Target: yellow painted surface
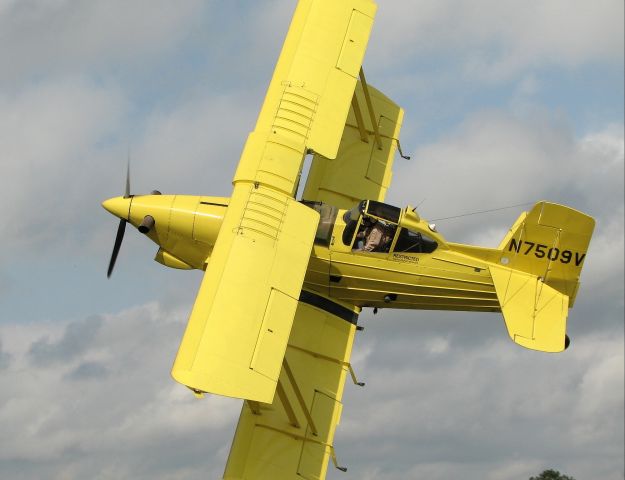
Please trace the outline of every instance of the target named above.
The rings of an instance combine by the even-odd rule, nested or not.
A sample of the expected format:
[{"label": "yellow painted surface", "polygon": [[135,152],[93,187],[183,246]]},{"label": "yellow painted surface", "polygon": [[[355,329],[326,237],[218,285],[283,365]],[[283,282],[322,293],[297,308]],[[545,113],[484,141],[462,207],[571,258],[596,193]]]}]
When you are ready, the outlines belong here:
[{"label": "yellow painted surface", "polygon": [[193,267],[187,263],[174,256],[165,250],[160,247],[155,256],[155,260],[160,263],[166,266],[171,268],[187,270],[188,269],[193,269]]},{"label": "yellow painted surface", "polygon": [[362,141],[353,106],[351,106],[348,117],[344,126],[340,145],[337,156],[333,159],[316,154],[313,159],[303,195],[304,199],[324,202],[347,210],[361,200],[368,199],[383,201],[392,179],[392,168],[403,118],[403,109],[375,88],[369,86],[373,106],[382,141],[382,150],[376,145],[370,117],[367,113],[362,84],[357,82],[355,93],[366,132],[367,142]]},{"label": "yellow painted surface", "polygon": [[502,312],[508,332],[512,340],[527,348],[548,352],[559,352],[565,350],[566,322],[569,304],[569,297],[546,285],[536,276],[497,266],[491,266],[490,269],[501,306]]},{"label": "yellow painted surface", "polygon": [[154,259],[162,264],[173,268],[184,269],[188,268],[203,269],[212,251],[212,247],[216,241],[229,202],[229,198],[219,197],[180,195],[138,195],[127,198],[117,197],[104,201],[103,206],[113,214],[128,221],[133,227],[138,227],[146,215],[153,216],[156,225],[146,236],[160,247]]},{"label": "yellow painted surface", "polygon": [[541,277],[545,283],[569,297],[571,306],[574,302],[582,269],[595,223],[593,218],[572,208],[547,202],[539,202],[528,212],[520,217],[500,244],[501,256],[496,260],[499,264]]},{"label": "yellow painted surface", "polygon": [[309,149],[330,158],[336,157],[338,148],[356,83],[356,78],[366,47],[376,8],[371,0],[336,1],[332,0],[301,0],[297,7],[254,130],[248,138],[235,176],[234,182],[258,182],[272,187],[288,195],[293,195],[299,176],[305,152]]},{"label": "yellow painted surface", "polygon": [[282,371],[280,378],[299,425],[295,426],[290,423],[284,406],[278,396],[269,404],[261,404],[259,414],[254,414],[248,402],[244,403],[223,479],[285,480],[290,479],[324,479],[327,470],[336,427],[339,421],[342,408],[341,400],[346,379],[349,374],[346,365],[350,358],[356,327],[348,322],[310,305],[300,302],[297,311],[286,354],[288,363],[317,430],[317,436],[313,435],[287,375]]},{"label": "yellow painted surface", "polygon": [[172,376],[178,381],[196,390],[266,402],[272,402],[279,371],[311,250],[318,219],[316,212],[271,189],[244,184],[236,186],[225,219],[203,280],[172,370]]},{"label": "yellow painted surface", "polygon": [[[502,312],[511,338],[517,343],[528,348],[552,352],[563,350],[566,330],[566,318],[579,287],[579,280],[594,225],[593,218],[567,207],[547,202],[539,202],[516,222],[498,249],[494,249],[447,242],[440,233],[430,230],[426,221],[408,207],[399,214],[395,236],[388,252],[366,252],[356,250],[353,240],[345,244],[343,211],[339,211],[328,253],[316,247],[305,285],[309,288],[329,292],[332,298],[362,307]],[[437,248],[430,252],[400,252],[398,240],[401,228],[417,233],[437,242]],[[329,270],[327,283],[322,280],[326,265]]]}]

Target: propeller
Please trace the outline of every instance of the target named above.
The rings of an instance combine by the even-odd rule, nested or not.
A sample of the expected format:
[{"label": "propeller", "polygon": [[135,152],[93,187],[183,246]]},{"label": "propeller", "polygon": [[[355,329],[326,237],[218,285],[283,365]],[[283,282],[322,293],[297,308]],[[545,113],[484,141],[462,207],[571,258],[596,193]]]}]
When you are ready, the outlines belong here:
[{"label": "propeller", "polygon": [[[125,231],[127,220],[122,218],[119,223],[114,245],[108,268],[107,273],[107,278],[110,278],[115,265],[116,260],[122,243]],[[129,162],[127,165],[126,180],[124,198],[130,198],[130,189],[129,166]]]}]

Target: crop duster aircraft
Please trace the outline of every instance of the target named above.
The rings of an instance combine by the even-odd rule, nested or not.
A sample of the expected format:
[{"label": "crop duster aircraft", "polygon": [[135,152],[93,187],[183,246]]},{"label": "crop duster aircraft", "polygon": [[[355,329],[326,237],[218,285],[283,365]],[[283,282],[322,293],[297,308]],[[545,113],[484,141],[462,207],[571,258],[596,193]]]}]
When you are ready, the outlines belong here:
[{"label": "crop duster aircraft", "polygon": [[[342,394],[348,374],[358,384],[349,360],[362,308],[387,308],[502,312],[510,339],[527,348],[556,353],[567,348],[566,319],[578,291],[579,278],[594,225],[593,218],[564,206],[542,201],[519,217],[497,248],[485,248],[449,242],[412,207],[399,208],[384,203],[398,146],[403,109],[367,83],[361,66],[377,6],[370,0],[300,0],[290,27],[254,131],[249,135],[233,179],[233,190],[230,198],[180,195],[131,195],[127,179],[125,196],[105,200],[103,207],[121,219],[109,269],[111,274],[127,222],[133,225],[159,246],[155,259],[166,266],[182,269],[201,269],[205,271],[171,374],[199,396],[206,392],[245,399],[224,475],[224,479],[324,479],[330,458],[338,468],[332,440],[342,411]],[[314,155],[301,202],[295,199],[305,156]]]}]

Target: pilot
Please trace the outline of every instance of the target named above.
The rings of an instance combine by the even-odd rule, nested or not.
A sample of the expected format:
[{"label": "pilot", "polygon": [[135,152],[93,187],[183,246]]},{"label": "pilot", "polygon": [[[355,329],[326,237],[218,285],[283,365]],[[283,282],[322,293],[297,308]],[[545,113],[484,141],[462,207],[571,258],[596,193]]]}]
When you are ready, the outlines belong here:
[{"label": "pilot", "polygon": [[370,233],[372,227],[375,223],[375,219],[370,218],[365,216],[362,220],[359,230],[356,236],[356,240],[353,249],[355,251],[362,251],[368,237]]},{"label": "pilot", "polygon": [[356,251],[372,252],[377,251],[384,251],[385,247],[389,244],[392,237],[390,234],[389,229],[386,223],[380,220],[365,218],[362,223],[365,224],[365,229],[357,235],[364,237],[364,245]]}]

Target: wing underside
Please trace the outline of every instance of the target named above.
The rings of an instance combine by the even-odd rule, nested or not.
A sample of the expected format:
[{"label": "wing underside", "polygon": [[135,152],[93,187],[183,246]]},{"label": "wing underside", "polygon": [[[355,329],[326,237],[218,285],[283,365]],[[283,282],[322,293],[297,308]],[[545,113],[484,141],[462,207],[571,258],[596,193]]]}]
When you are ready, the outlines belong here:
[{"label": "wing underside", "polygon": [[332,445],[336,427],[340,419],[342,408],[341,400],[346,377],[353,372],[349,363],[356,327],[357,314],[352,309],[339,305],[313,293],[302,291],[279,380],[276,396],[271,404],[244,401],[242,410],[224,476],[226,480],[246,479],[267,480],[325,479],[329,458],[338,466]]},{"label": "wing underside", "polygon": [[319,201],[342,208],[348,209],[362,199],[370,199],[383,202],[388,188],[391,182],[393,161],[399,144],[399,135],[403,119],[403,109],[378,90],[362,81],[364,75],[361,71],[361,80],[356,86],[336,159],[330,159],[315,153],[302,198],[311,201]]}]

